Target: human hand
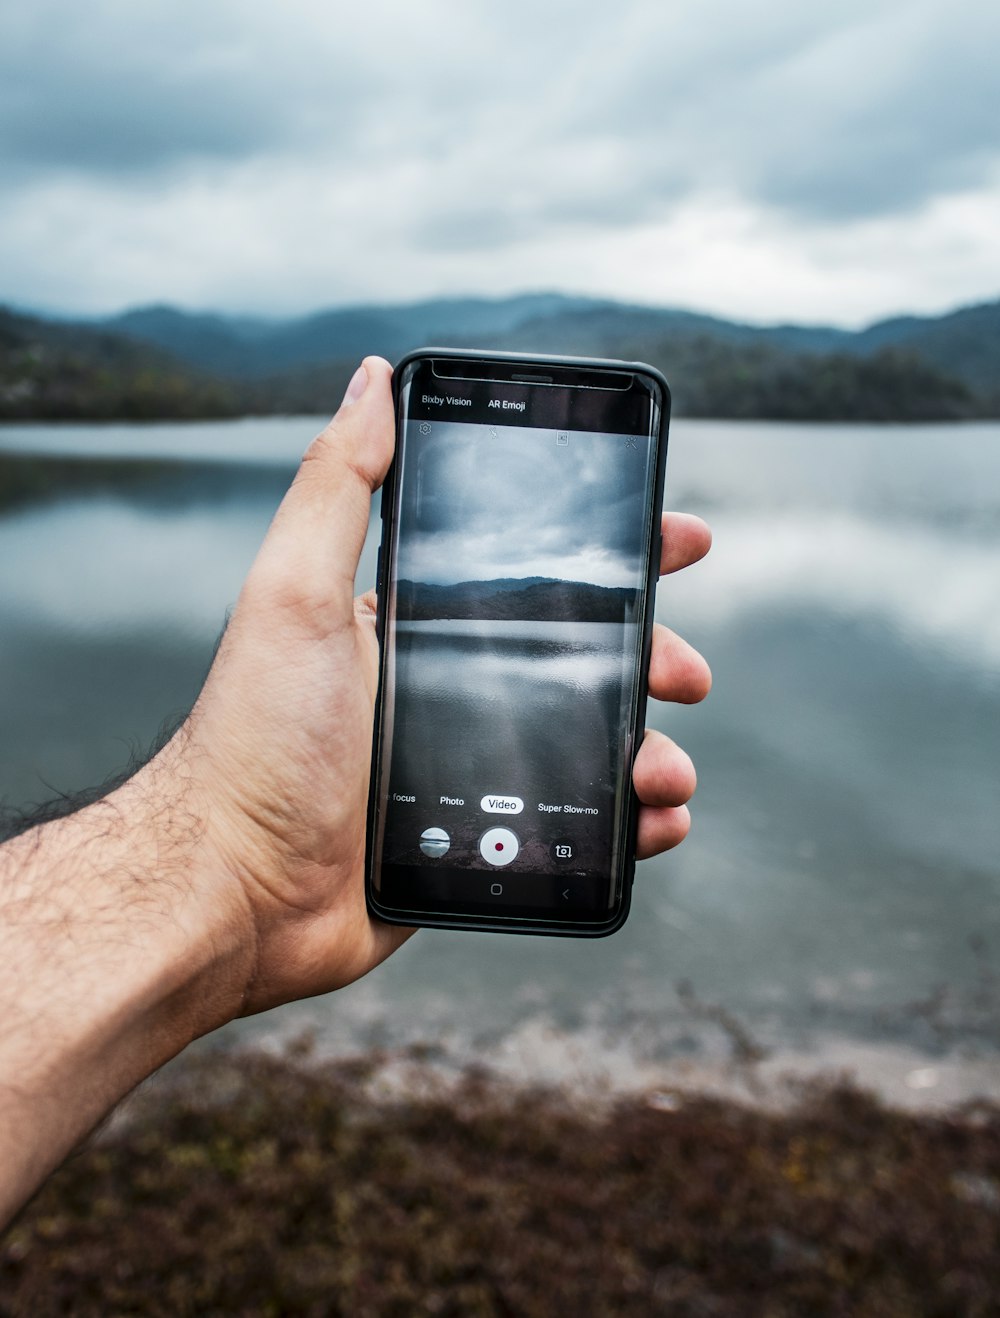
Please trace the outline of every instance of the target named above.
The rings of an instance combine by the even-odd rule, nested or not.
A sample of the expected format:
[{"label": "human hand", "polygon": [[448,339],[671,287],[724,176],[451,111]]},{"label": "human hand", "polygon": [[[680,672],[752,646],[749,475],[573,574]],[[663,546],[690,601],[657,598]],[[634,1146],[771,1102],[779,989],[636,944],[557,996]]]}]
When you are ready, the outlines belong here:
[{"label": "human hand", "polygon": [[[390,366],[370,357],[353,379],[339,413],[310,447],[257,556],[196,707],[169,744],[121,788],[77,813],[24,833],[0,847],[0,1074],[18,1079],[0,1088],[0,1223],[10,1214],[75,1143],[123,1094],[194,1039],[234,1017],[346,985],[392,953],[412,932],[370,919],[364,893],[366,809],[378,664],[374,594],[353,599],[354,578],[368,523],[371,494],[386,474],[395,441]],[[680,842],[690,825],[685,803],[695,786],[689,758],[666,737],[649,732],[635,761],[634,781],[641,803],[638,854],[648,856]],[[659,626],[654,632],[649,687],[655,699],[700,700],[710,684],[706,663],[680,639]],[[699,519],[672,514],[664,519],[663,571],[675,571],[706,553],[710,535]]]},{"label": "human hand", "polygon": [[[190,808],[203,820],[204,846],[216,859],[219,876],[206,889],[211,902],[225,901],[233,913],[233,934],[249,940],[239,1009],[245,1014],[342,986],[369,971],[412,933],[369,918],[364,895],[365,832],[373,715],[378,669],[374,592],[354,600],[353,582],[367,527],[371,494],[382,482],[393,452],[394,422],[388,362],[368,357],[352,383],[341,409],[309,449],[249,574],[207,683],[188,723],[165,753],[191,788]],[[639,855],[650,856],[681,841],[691,824],[686,805],[696,782],[690,759],[666,737],[650,731],[636,759],[634,781],[640,801]],[[704,697],[711,681],[705,661],[675,635],[659,625],[654,630],[649,689],[653,698],[691,702]],[[670,513],[665,517],[661,570],[674,571],[705,555],[711,536],[701,519]]]},{"label": "human hand", "polygon": [[[696,773],[690,757],[665,734],[649,729],[633,764],[633,783],[640,802],[636,853],[641,860],[660,853],[682,842],[690,829],[691,817],[687,805],[696,788]],[[650,696],[658,700],[690,704],[704,700],[711,687],[711,672],[704,658],[678,635],[657,622],[653,631],[648,688]],[[690,514],[666,513],[662,523],[661,575],[675,572],[702,559],[711,548],[712,535],[704,520]]]}]

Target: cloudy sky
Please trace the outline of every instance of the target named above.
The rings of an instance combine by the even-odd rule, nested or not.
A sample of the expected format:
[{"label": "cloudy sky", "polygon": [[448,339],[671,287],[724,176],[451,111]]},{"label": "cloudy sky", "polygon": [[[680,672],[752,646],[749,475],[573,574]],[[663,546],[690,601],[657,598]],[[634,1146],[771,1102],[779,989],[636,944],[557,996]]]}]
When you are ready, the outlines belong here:
[{"label": "cloudy sky", "polygon": [[[556,446],[554,433],[500,426],[497,444],[483,446],[480,427],[435,422],[431,437],[420,436],[411,422],[401,495],[401,538],[407,546],[397,565],[399,578],[438,584],[539,576],[617,587],[639,587],[640,552],[644,539],[643,510],[649,445],[626,450],[621,435],[571,432],[567,447]],[[530,494],[544,490],[542,504]]]},{"label": "cloudy sky", "polygon": [[340,4],[333,0],[33,0],[0,6],[0,300],[41,309],[93,314],[160,299],[190,307],[285,314],[348,302],[552,289],[694,308],[760,321],[786,318],[854,324],[901,310],[936,311],[1000,295],[1000,131],[996,106],[1000,6],[983,0],[844,0],[823,7],[794,0],[573,0],[429,0]]}]

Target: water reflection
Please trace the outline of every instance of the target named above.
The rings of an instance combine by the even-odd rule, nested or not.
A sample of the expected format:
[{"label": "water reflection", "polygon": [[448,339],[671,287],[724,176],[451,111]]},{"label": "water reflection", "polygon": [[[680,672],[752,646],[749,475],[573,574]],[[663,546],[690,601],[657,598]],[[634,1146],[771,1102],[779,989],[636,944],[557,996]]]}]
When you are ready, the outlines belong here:
[{"label": "water reflection", "polygon": [[[372,978],[339,996],[238,1026],[239,1030],[293,1029],[308,1018],[335,1044],[427,1037],[498,1055],[515,1038],[537,1062],[541,1028],[611,1056],[676,1057],[701,1044],[676,989],[686,979],[701,998],[725,1004],[764,1039],[816,1045],[824,1038],[905,1042],[929,1051],[998,1045],[996,999],[988,997],[1000,950],[1000,514],[1000,427],[824,427],[678,423],[668,473],[668,502],[708,515],[717,543],[707,562],[663,584],[657,614],[709,654],[717,682],[703,708],[652,707],[649,719],[692,751],[700,777],[692,837],[677,853],[639,866],[632,919],[620,935],[601,943],[424,933]],[[232,460],[232,479],[194,480],[166,499],[159,484],[22,506],[0,517],[0,796],[14,803],[94,783],[193,700],[242,579],[314,422],[270,424],[268,443],[255,423],[163,428],[160,434]],[[150,429],[39,427],[13,434],[18,443],[148,453]],[[241,443],[267,463],[248,469],[234,463]],[[370,538],[359,580],[372,583],[376,538]]]}]

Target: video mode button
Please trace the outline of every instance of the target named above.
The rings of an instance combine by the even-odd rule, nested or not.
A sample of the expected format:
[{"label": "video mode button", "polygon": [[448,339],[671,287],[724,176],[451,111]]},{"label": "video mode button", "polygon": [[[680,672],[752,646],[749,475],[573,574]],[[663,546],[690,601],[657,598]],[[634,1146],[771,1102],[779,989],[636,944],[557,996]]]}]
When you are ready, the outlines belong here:
[{"label": "video mode button", "polygon": [[481,809],[486,813],[514,815],[522,813],[524,806],[523,800],[515,796],[487,795],[481,799]]}]

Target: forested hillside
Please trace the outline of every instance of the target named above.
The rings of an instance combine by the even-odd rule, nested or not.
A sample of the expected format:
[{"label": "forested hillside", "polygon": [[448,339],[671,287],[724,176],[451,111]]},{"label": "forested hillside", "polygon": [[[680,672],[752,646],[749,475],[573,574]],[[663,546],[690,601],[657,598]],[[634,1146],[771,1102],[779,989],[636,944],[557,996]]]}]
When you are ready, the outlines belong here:
[{"label": "forested hillside", "polygon": [[240,391],[226,381],[193,370],[161,350],[102,329],[64,324],[15,314],[0,308],[0,420],[64,420],[77,421],[186,419],[239,415],[244,409]]},{"label": "forested hillside", "polygon": [[194,314],[168,307],[141,308],[106,321],[75,324],[0,310],[0,419],[143,420],[332,411],[358,359],[370,351],[397,358],[408,349],[426,343],[609,356],[649,361],[665,372],[673,388],[675,413],[694,416],[794,420],[932,421],[1000,417],[1000,301],[967,308],[936,318],[896,318],[853,332],[832,327],[783,325],[756,327],[689,312],[540,294],[500,300],[460,299],[399,306],[344,308],[288,320]]}]

